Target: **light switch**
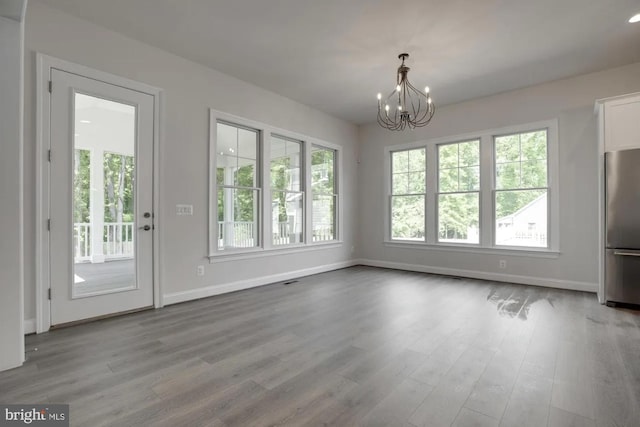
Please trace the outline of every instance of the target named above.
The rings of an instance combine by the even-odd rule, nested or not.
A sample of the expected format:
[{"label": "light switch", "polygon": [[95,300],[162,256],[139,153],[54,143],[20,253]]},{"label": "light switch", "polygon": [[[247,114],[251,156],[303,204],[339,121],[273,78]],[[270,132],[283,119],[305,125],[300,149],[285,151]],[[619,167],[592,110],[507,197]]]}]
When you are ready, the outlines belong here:
[{"label": "light switch", "polygon": [[180,204],[176,205],[176,213],[178,216],[182,216],[189,215],[189,216],[193,215],[193,205],[189,205]]}]

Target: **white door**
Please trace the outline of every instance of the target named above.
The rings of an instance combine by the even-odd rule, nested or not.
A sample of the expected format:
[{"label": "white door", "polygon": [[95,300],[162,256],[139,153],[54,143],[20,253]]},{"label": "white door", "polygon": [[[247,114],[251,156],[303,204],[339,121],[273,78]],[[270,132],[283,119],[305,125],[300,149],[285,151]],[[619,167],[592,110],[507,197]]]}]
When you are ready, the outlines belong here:
[{"label": "white door", "polygon": [[50,213],[50,272],[51,326],[153,306],[153,165],[154,99],[151,95],[52,68],[50,149]]}]

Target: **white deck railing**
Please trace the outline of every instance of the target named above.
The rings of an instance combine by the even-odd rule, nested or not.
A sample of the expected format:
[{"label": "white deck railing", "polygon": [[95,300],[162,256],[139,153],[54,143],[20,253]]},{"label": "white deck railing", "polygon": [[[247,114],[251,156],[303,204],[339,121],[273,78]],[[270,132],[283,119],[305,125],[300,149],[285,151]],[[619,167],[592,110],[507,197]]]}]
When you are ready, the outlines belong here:
[{"label": "white deck railing", "polygon": [[[111,222],[104,224],[102,254],[106,260],[133,258],[134,254],[134,222]],[[257,230],[257,224],[250,222],[221,222],[218,225],[219,247],[238,247],[238,248],[255,246]],[[81,262],[91,261],[92,257],[91,230],[92,223],[74,223],[74,257],[76,263]],[[315,224],[312,234],[312,242],[329,241],[334,240],[333,226],[329,224]],[[291,234],[289,224],[281,221],[274,230],[273,245],[283,245],[291,243]],[[224,242],[225,227],[233,236],[232,242]]]},{"label": "white deck railing", "polygon": [[506,228],[501,229],[499,228],[496,233],[496,243],[500,245],[526,246],[541,247],[547,247],[547,235],[546,231],[524,230],[520,229]]},{"label": "white deck railing", "polygon": [[[233,247],[239,248],[255,246],[257,229],[257,225],[252,222],[230,222],[218,221],[218,248]],[[289,222],[279,222],[273,228],[273,246],[284,245],[292,243],[292,234]],[[333,227],[331,224],[315,224],[312,234],[312,242],[330,241],[335,239]],[[225,230],[227,230],[227,234],[234,234],[226,238]]]},{"label": "white deck railing", "polygon": [[273,245],[275,246],[282,245],[286,245],[292,243],[291,238],[292,233],[290,231],[289,222],[279,222],[274,226],[273,235]]},{"label": "white deck railing", "polygon": [[74,257],[76,263],[91,260],[91,223],[74,223]]},{"label": "white deck railing", "polygon": [[104,223],[105,232],[104,233],[103,251],[106,260],[107,259],[130,258],[134,256],[134,243],[133,222],[113,222],[109,223]]},{"label": "white deck railing", "polygon": [[319,224],[315,223],[313,229],[312,236],[313,242],[330,241],[335,239],[334,234],[334,228],[332,224]]},{"label": "white deck railing", "polygon": [[[105,260],[134,258],[134,222],[111,222],[109,223],[104,223],[103,239],[103,243],[102,247]],[[92,260],[91,229],[92,225],[89,223],[74,223],[74,257],[76,263],[81,262]]]},{"label": "white deck railing", "polygon": [[257,233],[257,224],[253,222],[230,222],[218,221],[218,248],[229,247],[243,248],[252,247],[256,245],[255,237]]}]

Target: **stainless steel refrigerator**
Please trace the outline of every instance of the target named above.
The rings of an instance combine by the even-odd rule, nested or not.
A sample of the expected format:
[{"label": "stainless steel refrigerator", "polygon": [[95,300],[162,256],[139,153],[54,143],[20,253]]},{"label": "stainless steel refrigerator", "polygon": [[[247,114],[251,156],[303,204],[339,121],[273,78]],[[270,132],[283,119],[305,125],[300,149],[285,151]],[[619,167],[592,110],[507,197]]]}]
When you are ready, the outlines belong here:
[{"label": "stainless steel refrigerator", "polygon": [[640,305],[640,149],[634,149],[605,153],[606,193],[606,246],[605,269],[605,297],[607,304],[622,303]]}]

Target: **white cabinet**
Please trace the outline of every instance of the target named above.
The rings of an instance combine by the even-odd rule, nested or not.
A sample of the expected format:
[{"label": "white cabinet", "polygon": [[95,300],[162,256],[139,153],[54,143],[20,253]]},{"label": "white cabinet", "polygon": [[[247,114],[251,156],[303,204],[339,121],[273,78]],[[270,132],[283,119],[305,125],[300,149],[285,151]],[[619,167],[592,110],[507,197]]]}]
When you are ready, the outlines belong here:
[{"label": "white cabinet", "polygon": [[623,150],[635,148],[640,148],[640,94],[632,94],[630,95],[622,96],[598,101],[600,119],[602,128],[603,146],[605,152]]}]

